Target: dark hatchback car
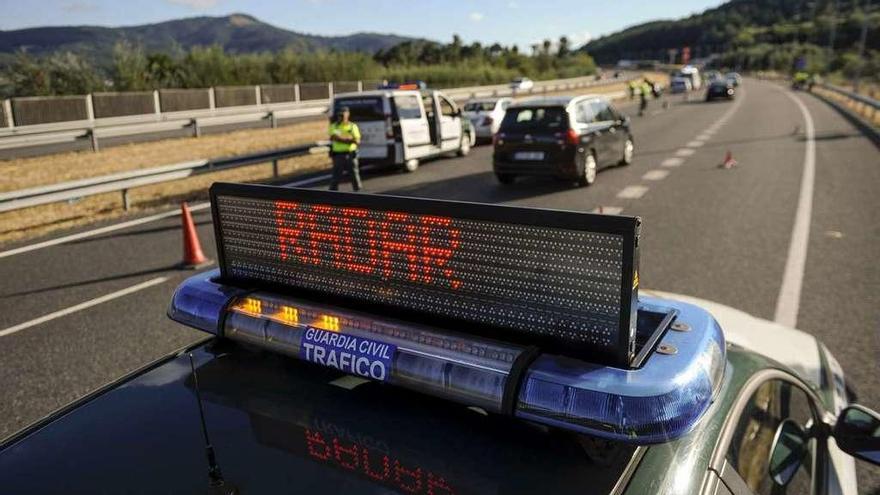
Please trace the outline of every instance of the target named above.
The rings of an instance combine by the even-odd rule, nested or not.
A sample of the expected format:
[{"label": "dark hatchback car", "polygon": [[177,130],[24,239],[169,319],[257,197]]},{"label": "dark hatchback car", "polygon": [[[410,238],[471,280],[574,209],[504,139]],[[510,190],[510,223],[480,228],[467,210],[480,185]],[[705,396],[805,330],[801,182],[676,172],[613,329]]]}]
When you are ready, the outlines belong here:
[{"label": "dark hatchback car", "polygon": [[720,98],[733,99],[735,96],[736,90],[732,81],[725,79],[715,79],[710,84],[707,90],[706,101],[712,101],[713,99]]},{"label": "dark hatchback car", "polygon": [[595,96],[578,96],[574,97],[553,97],[534,99],[512,104],[507,110],[494,140],[493,169],[501,184],[511,184],[517,176],[548,176],[575,181],[583,187],[595,182],[598,170],[604,167],[629,164],[633,159],[634,143],[628,118],[617,111],[606,98]]}]

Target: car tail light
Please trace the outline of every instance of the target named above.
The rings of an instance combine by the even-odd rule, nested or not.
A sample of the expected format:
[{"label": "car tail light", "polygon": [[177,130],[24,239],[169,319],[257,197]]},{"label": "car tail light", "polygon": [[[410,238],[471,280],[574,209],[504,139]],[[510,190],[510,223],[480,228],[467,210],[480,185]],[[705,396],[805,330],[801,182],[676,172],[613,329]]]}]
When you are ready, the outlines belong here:
[{"label": "car tail light", "polygon": [[505,133],[495,133],[493,136],[493,146],[496,146],[504,144]]},{"label": "car tail light", "polygon": [[580,142],[580,137],[574,129],[569,128],[566,133],[565,138],[567,144],[577,146]]}]

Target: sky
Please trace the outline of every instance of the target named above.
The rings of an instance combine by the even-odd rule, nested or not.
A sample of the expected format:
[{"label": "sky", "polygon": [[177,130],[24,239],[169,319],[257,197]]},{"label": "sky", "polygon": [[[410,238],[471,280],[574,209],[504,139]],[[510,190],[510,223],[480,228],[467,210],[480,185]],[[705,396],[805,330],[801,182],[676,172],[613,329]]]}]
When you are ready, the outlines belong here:
[{"label": "sky", "polygon": [[654,1],[619,0],[408,0],[263,0],[257,1],[215,0],[0,0],[0,30],[52,25],[90,25],[113,26],[144,24],[200,15],[218,16],[233,13],[247,13],[265,22],[290,30],[312,34],[337,35],[361,31],[388,33],[448,41],[455,32],[466,42],[517,44],[523,49],[545,38],[557,39],[564,34],[576,45],[635,24],[655,19],[684,17],[721,4],[722,0],[676,0]]}]

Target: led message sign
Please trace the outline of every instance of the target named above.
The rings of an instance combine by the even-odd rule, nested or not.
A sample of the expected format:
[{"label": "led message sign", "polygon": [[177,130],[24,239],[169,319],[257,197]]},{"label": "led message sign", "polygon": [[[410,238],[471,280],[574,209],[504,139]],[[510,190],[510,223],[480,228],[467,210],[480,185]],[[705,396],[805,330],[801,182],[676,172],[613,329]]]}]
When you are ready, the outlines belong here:
[{"label": "led message sign", "polygon": [[505,339],[529,343],[568,354],[588,355],[611,364],[628,365],[633,349],[637,296],[638,219],[548,210],[262,186],[215,184],[211,193],[222,276],[228,280],[286,287],[396,308],[427,318],[470,323],[454,327],[461,332],[490,332]]}]

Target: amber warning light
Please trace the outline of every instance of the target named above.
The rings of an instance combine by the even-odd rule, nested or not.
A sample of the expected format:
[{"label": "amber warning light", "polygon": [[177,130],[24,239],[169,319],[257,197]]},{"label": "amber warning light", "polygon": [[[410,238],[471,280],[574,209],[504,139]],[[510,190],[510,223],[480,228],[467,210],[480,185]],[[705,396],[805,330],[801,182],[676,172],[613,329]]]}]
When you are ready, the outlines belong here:
[{"label": "amber warning light", "polygon": [[217,183],[210,189],[221,273],[224,282],[255,288],[271,288],[342,305],[353,305],[388,316],[415,319],[449,327],[460,332],[485,335],[622,367],[630,363],[635,343],[639,218],[585,213],[264,186]]}]

